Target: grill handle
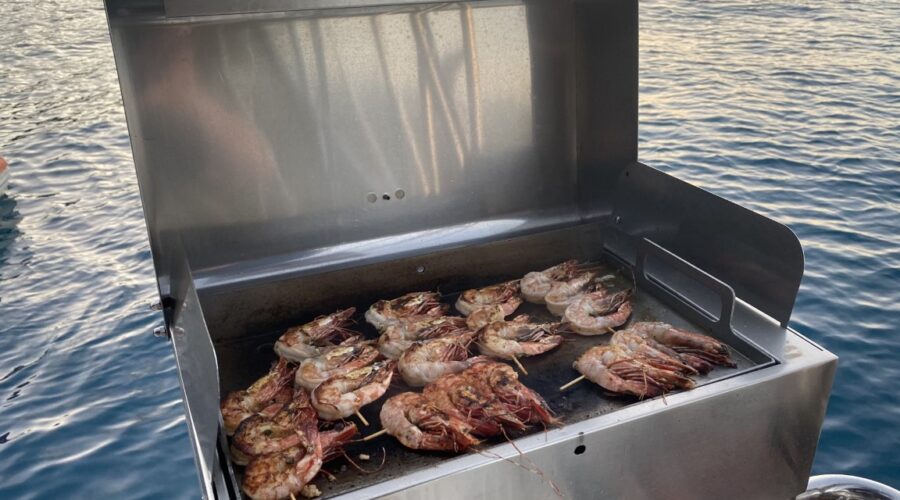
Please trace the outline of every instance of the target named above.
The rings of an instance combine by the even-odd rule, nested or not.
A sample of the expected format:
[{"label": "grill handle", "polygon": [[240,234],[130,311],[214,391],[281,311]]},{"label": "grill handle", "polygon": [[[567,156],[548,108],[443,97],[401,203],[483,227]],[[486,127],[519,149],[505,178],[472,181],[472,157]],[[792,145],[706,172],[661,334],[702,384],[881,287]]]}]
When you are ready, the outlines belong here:
[{"label": "grill handle", "polygon": [[[735,337],[732,327],[732,319],[735,301],[735,292],[730,286],[649,239],[641,237],[636,254],[635,279],[638,285],[653,290],[659,294],[670,298],[670,305],[683,315],[715,332],[723,340],[729,340]],[[708,310],[648,272],[647,265],[648,257],[666,267],[653,271],[658,274],[664,274],[667,267],[715,294],[719,298],[720,308],[717,314]]]}]

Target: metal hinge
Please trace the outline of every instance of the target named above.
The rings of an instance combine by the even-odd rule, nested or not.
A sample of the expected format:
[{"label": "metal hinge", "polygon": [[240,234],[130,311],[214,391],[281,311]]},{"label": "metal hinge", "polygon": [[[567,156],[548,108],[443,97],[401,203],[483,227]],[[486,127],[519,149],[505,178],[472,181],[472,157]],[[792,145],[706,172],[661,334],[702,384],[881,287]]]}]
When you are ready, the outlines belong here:
[{"label": "metal hinge", "polygon": [[[174,306],[174,300],[170,297],[166,296],[154,302],[150,305],[150,309],[154,311],[163,311],[168,322],[169,314]],[[153,331],[153,336],[169,339],[171,338],[171,333],[166,325],[155,327]]]},{"label": "metal hinge", "polygon": [[170,308],[174,307],[175,302],[173,298],[168,296],[166,296],[150,304],[150,309],[156,311],[161,311],[166,308]]},{"label": "metal hinge", "polygon": [[157,326],[153,331],[153,335],[157,337],[169,339],[171,336],[169,330],[165,325]]}]

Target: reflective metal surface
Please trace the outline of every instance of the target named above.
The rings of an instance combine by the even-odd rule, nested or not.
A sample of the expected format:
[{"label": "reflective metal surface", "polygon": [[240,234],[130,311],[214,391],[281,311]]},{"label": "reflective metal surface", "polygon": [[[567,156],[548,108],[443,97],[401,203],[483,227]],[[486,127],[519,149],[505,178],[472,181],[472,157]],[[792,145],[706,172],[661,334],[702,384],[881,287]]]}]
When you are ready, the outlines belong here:
[{"label": "reflective metal surface", "polygon": [[813,476],[809,481],[807,491],[795,497],[795,500],[900,500],[900,491],[884,484],[861,477],[836,474]]},{"label": "reflective metal surface", "polygon": [[204,16],[226,14],[253,13],[260,13],[319,9],[409,4],[424,3],[419,0],[164,0],[166,15],[175,17],[182,16]]},{"label": "reflective metal surface", "polygon": [[[182,20],[110,16],[110,25],[145,210],[160,279],[169,271],[159,257],[170,238],[182,240],[193,270],[201,274],[279,256],[314,255],[336,246],[445,227],[457,227],[489,219],[515,220],[534,229],[579,219],[575,131],[577,65],[606,64],[604,57],[579,55],[571,25],[577,11],[575,2],[485,2],[409,6],[403,9],[327,10],[269,16],[230,16]],[[592,117],[612,130],[620,121],[635,121],[636,107],[627,106]],[[627,10],[607,8],[599,22],[629,21],[633,3]],[[636,46],[636,33],[609,30],[610,43]],[[591,97],[599,106],[620,96],[607,94]],[[384,256],[396,251],[386,247],[377,250]],[[505,229],[495,228],[491,237],[502,236]],[[636,79],[626,85],[633,97]]]},{"label": "reflective metal surface", "polygon": [[633,262],[637,245],[644,238],[648,238],[708,272],[732,287],[737,295],[786,326],[793,308],[803,271],[803,253],[798,239],[788,227],[642,164],[636,162],[621,174],[615,193],[613,221],[616,228],[630,237],[609,242],[618,254]]},{"label": "reflective metal surface", "polygon": [[199,299],[186,265],[175,266],[173,292],[180,300],[171,312],[173,318],[170,333],[184,395],[186,419],[197,464],[202,491],[205,498],[215,498],[213,480],[222,476],[222,467],[217,452],[219,428],[219,377],[216,356],[205,322]]}]

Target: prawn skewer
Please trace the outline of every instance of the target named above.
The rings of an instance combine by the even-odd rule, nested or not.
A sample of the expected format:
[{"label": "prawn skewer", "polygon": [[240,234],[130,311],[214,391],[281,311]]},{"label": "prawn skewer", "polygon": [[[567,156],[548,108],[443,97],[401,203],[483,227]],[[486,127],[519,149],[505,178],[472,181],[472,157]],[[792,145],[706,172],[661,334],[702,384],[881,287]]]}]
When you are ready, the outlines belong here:
[{"label": "prawn skewer", "polygon": [[319,417],[325,420],[338,420],[346,418],[356,413],[361,407],[374,401],[382,396],[389,386],[393,374],[394,362],[382,361],[330,379],[322,383],[312,392],[311,403],[318,413]]},{"label": "prawn skewer", "polygon": [[275,343],[274,350],[281,357],[294,362],[301,362],[307,358],[321,355],[321,348],[342,343],[349,343],[359,339],[361,334],[348,328],[352,322],[351,318],[356,309],[351,307],[328,315],[320,316],[305,324],[288,329]]},{"label": "prawn skewer", "polygon": [[624,324],[630,316],[632,311],[631,296],[631,289],[610,295],[604,290],[586,294],[571,303],[565,310],[564,319],[576,333],[588,336],[598,335],[607,333],[610,329]]},{"label": "prawn skewer", "polygon": [[[461,452],[480,442],[471,435],[469,426],[464,422],[439,410],[422,394],[407,392],[397,395],[387,400],[383,406],[380,415],[384,433],[388,433],[395,437],[405,446],[412,449]],[[374,434],[366,439],[371,439]]]},{"label": "prawn skewer", "polygon": [[332,377],[346,373],[373,363],[379,356],[378,350],[368,343],[357,343],[350,345],[342,345],[324,348],[320,356],[308,358],[301,362],[296,372],[295,385],[310,390],[315,389],[319,384]]},{"label": "prawn skewer", "polygon": [[538,393],[522,384],[518,379],[518,374],[508,365],[495,361],[481,358],[477,361],[464,373],[473,379],[479,385],[492,394],[515,415],[523,422],[527,424],[535,424],[554,425],[559,423],[546,402]]},{"label": "prawn skewer", "polygon": [[292,447],[299,446],[306,437],[303,430],[311,423],[316,423],[316,412],[309,405],[309,398],[303,389],[298,389],[295,393],[295,399],[286,407],[270,417],[259,414],[251,416],[240,424],[234,434],[230,449],[233,460],[239,465],[246,465],[252,459],[261,455],[279,452]]},{"label": "prawn skewer", "polygon": [[505,427],[521,430],[528,426],[498,401],[497,397],[471,377],[463,373],[446,375],[425,387],[423,394],[434,406],[446,414],[462,421],[471,427],[473,436],[490,437],[502,434]]},{"label": "prawn skewer", "polygon": [[556,334],[562,330],[563,326],[558,323],[537,324],[518,321],[498,321],[490,324],[480,330],[478,346],[482,354],[497,358],[517,361],[518,357],[532,356],[544,353],[559,347],[563,341],[563,336]]},{"label": "prawn skewer", "polygon": [[592,289],[595,285],[593,281],[596,276],[596,272],[585,272],[569,280],[555,283],[544,298],[548,310],[553,314],[557,316],[563,316],[568,306],[578,298]]},{"label": "prawn skewer", "polygon": [[440,294],[433,292],[413,292],[391,300],[379,300],[369,308],[365,314],[365,319],[377,329],[382,330],[399,319],[414,316],[440,317],[446,314],[449,306],[440,302]]},{"label": "prawn skewer", "polygon": [[614,333],[611,338],[610,343],[624,346],[632,352],[642,355],[645,363],[655,367],[677,372],[687,375],[694,375],[699,371],[684,363],[678,353],[659,344],[652,339],[643,337],[631,329],[619,331]]},{"label": "prawn skewer", "polygon": [[482,288],[468,290],[462,293],[456,302],[455,306],[458,311],[464,315],[468,316],[482,307],[499,306],[504,317],[512,314],[523,302],[519,295],[519,280],[514,280],[508,282]]},{"label": "prawn skewer", "polygon": [[677,328],[669,324],[658,322],[639,322],[628,328],[644,338],[656,343],[656,347],[667,354],[681,360],[700,373],[708,373],[714,365],[730,367],[735,367],[736,365],[730,356],[728,348],[725,344],[711,337]]},{"label": "prawn skewer", "polygon": [[457,373],[468,367],[470,354],[468,350],[468,346],[474,335],[469,333],[452,337],[445,337],[422,341],[415,343],[400,356],[398,363],[398,369],[405,382],[409,385],[415,387],[423,386],[448,373]]},{"label": "prawn skewer", "polygon": [[588,379],[611,392],[622,394],[630,394],[640,398],[657,396],[676,388],[687,389],[693,388],[694,384],[692,380],[677,372],[653,366],[645,354],[630,351],[624,346],[617,344],[595,346],[584,353],[574,362],[573,367]]},{"label": "prawn skewer", "polygon": [[294,376],[295,367],[291,365],[284,359],[280,359],[267,374],[252,384],[248,389],[229,393],[221,402],[220,408],[227,436],[232,435],[240,423],[254,414],[263,411],[272,406],[267,412],[273,414],[292,399],[290,383]]},{"label": "prawn skewer", "polygon": [[249,498],[256,500],[272,500],[292,497],[303,490],[306,486],[320,471],[323,463],[340,455],[342,445],[350,440],[358,431],[353,424],[330,430],[320,431],[314,418],[306,423],[300,429],[305,438],[301,444],[283,451],[259,456],[250,462],[244,472],[242,488]]},{"label": "prawn skewer", "polygon": [[468,333],[466,318],[445,316],[438,317],[422,316],[414,316],[406,318],[402,318],[384,328],[378,340],[378,350],[386,357],[390,359],[396,359],[416,341],[446,337],[456,336],[461,334]]},{"label": "prawn skewer", "polygon": [[520,289],[522,296],[526,301],[537,304],[545,304],[545,297],[556,283],[574,278],[578,272],[578,264],[577,260],[570,260],[554,266],[553,266],[542,271],[530,272],[525,275],[520,282]]}]

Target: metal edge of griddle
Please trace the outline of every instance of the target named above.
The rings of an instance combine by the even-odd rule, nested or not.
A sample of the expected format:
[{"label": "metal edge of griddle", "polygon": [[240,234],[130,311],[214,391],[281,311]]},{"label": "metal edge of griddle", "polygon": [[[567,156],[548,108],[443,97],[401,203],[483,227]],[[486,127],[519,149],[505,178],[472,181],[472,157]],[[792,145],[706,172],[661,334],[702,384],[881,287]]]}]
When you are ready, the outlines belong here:
[{"label": "metal edge of griddle", "polygon": [[[731,373],[723,374],[717,372],[718,376],[710,379],[705,377],[698,379],[697,388],[709,385],[715,382],[719,382],[741,376],[751,372],[759,370],[777,363],[772,355],[740,334],[739,337],[744,345],[735,351],[746,359],[750,365]],[[608,252],[604,252],[602,258],[607,266],[613,269],[618,269],[620,274],[627,284],[625,278],[630,272],[631,266],[623,265],[623,260]],[[336,492],[327,492],[326,496],[337,495],[351,495],[355,492],[364,491],[384,482],[389,482],[398,478],[388,478],[383,481],[351,488],[347,490]],[[683,314],[672,309],[663,299],[668,297],[660,297],[649,290],[642,290],[641,296],[646,293],[653,297],[663,308],[669,310],[668,314],[682,318],[681,321],[685,321]],[[631,402],[612,410],[608,413],[616,413],[637,403]],[[456,294],[449,294],[444,297],[446,302],[452,303]],[[580,417],[573,422],[576,424],[591,419]],[[555,386],[551,388],[545,385],[541,390],[545,392],[554,390]],[[710,331],[706,325],[694,325],[705,331]],[[427,466],[428,469],[449,459],[445,459]],[[409,473],[414,473],[423,468],[414,466]],[[515,438],[517,442],[533,434],[529,434]],[[764,360],[760,361],[760,355],[765,356]],[[248,339],[242,339],[241,343],[246,343]],[[599,341],[605,342],[606,338]],[[571,422],[565,425],[573,425]],[[655,313],[650,315],[655,317]],[[558,364],[558,360],[553,363]],[[552,399],[552,395],[547,398]],[[668,398],[673,397],[669,394]],[[734,349],[735,345],[730,347]],[[623,268],[626,272],[622,272]],[[502,446],[502,443],[497,445]]]},{"label": "metal edge of griddle", "polygon": [[[739,299],[734,299],[737,305],[734,317],[740,320],[750,314],[759,324],[736,328],[731,340],[740,339],[741,348],[736,350],[742,357],[746,357],[750,365],[730,373],[717,371],[714,379],[708,379],[702,378],[697,380],[697,388],[690,392],[695,392],[699,389],[710,386],[718,387],[720,383],[744,378],[764,368],[768,368],[778,364],[778,356],[772,353],[779,351],[772,348],[771,339],[784,341],[784,330],[772,319],[764,316],[759,310],[753,310]],[[444,463],[456,460],[462,457],[443,457],[436,459],[432,458],[422,463],[411,462],[408,472],[397,473],[395,468],[393,478],[390,472],[384,475],[384,479],[372,483],[351,479],[347,489],[327,491],[328,483],[324,483],[325,494],[330,497],[363,494],[368,494],[371,488],[377,488],[383,484],[390,484],[411,474],[415,475],[424,470],[432,470]],[[662,308],[666,312],[660,317],[655,313],[650,314],[649,320],[666,320],[666,315],[676,318],[678,322],[685,323],[707,332],[711,331],[706,324],[699,324],[686,318],[684,314],[671,307],[671,296],[664,295],[660,296],[651,289],[645,289],[639,285],[641,293],[636,296],[637,304],[651,300],[660,304],[656,307]],[[601,243],[596,239],[589,238],[580,240],[584,244],[589,244],[589,249],[586,253],[593,254],[612,269],[618,269],[620,276],[620,280],[628,281],[625,277],[629,274],[635,265],[625,261],[612,252]],[[271,357],[271,342],[277,336],[277,332],[257,334],[251,337],[242,337],[238,339],[225,339],[224,344],[235,344],[231,348],[246,347],[256,341],[269,342],[269,349],[257,350],[254,356],[258,357],[263,353]],[[590,413],[594,415],[620,414],[623,410],[642,405],[650,400],[611,405],[609,401],[604,402],[595,408],[591,409]],[[766,348],[748,338],[757,334],[760,328],[772,330],[767,337],[771,342]],[[592,420],[597,417],[585,417],[583,413],[567,423],[565,427],[576,426],[584,422]],[[516,246],[531,243],[535,235],[517,238],[513,238],[510,242]],[[539,392],[552,399],[556,394],[545,394],[555,389],[543,384]],[[527,434],[514,438],[517,444],[528,440],[531,436],[539,434]],[[504,277],[495,275],[496,281],[476,283],[469,283],[478,286],[482,286],[495,282],[503,281]],[[369,408],[364,408],[362,413],[377,411],[376,404]],[[446,294],[445,301],[452,303],[454,294]],[[583,231],[595,226],[591,224],[574,230]],[[681,393],[672,393],[661,399],[671,399]],[[642,320],[645,318],[638,318],[639,310],[636,304],[635,313],[635,320]],[[494,450],[503,443],[496,443],[488,450]],[[337,487],[345,478],[341,478],[334,486]],[[368,452],[372,450],[353,450],[353,452],[362,451]],[[599,247],[603,247],[603,251],[598,254]],[[482,276],[481,280],[487,280],[488,276]],[[744,328],[749,335],[743,333]],[[738,347],[731,344],[732,348]],[[367,413],[370,417],[374,415]],[[240,487],[235,484],[236,489]]]},{"label": "metal edge of griddle", "polygon": [[[551,448],[560,448],[565,457],[571,453],[569,446],[581,444],[587,440],[589,435],[606,431],[612,431],[615,427],[679,408],[702,404],[705,400],[745,390],[754,387],[777,382],[787,375],[816,370],[826,375],[821,382],[826,388],[819,406],[810,410],[819,413],[813,416],[821,425],[828,394],[827,390],[832,380],[837,357],[790,329],[782,329],[786,344],[792,344],[794,339],[801,341],[797,345],[798,352],[790,361],[747,370],[738,375],[725,377],[710,384],[701,385],[692,390],[673,393],[664,398],[658,397],[637,402],[614,412],[567,425],[542,433],[524,436],[511,443],[499,444],[488,449],[485,454],[471,454],[452,458],[441,462],[430,469],[414,471],[407,475],[341,494],[334,498],[380,498],[385,497],[418,498],[417,488],[431,482],[462,474],[466,474],[487,466]],[[546,498],[552,496],[552,490],[546,489]]]}]

